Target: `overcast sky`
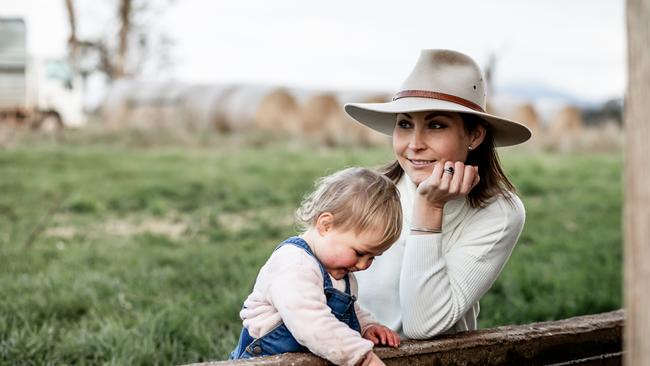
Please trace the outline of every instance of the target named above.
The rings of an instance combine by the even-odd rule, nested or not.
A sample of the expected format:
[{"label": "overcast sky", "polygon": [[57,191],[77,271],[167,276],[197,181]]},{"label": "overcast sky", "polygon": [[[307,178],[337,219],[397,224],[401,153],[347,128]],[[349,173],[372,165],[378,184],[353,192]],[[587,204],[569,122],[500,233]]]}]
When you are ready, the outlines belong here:
[{"label": "overcast sky", "polygon": [[[162,77],[199,82],[245,82],[319,88],[396,90],[409,72],[422,48],[449,48],[468,53],[483,65],[492,51],[497,55],[495,80],[498,91],[522,85],[556,89],[587,100],[595,101],[623,96],[626,78],[624,1],[620,0],[495,0],[435,1],[331,0],[318,2],[305,0],[176,0],[167,8],[157,13],[154,27],[167,33],[175,42],[174,55],[175,67]],[[18,15],[27,17],[29,31],[29,49],[43,55],[63,54],[68,31],[64,0],[0,0],[0,16]],[[78,0],[79,32],[86,35],[106,31],[115,8],[112,1]]]}]

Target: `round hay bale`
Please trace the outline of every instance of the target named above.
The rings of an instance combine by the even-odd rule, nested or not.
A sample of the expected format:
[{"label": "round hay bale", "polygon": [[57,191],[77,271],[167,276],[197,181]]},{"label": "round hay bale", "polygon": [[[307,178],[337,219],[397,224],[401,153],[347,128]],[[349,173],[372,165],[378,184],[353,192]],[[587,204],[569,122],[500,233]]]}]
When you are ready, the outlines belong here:
[{"label": "round hay bale", "polygon": [[344,112],[343,105],[347,102],[357,102],[376,103],[389,101],[391,97],[387,93],[349,92],[343,92],[335,95],[330,93],[326,94],[313,94],[306,98],[302,110],[303,131],[307,137],[323,142],[331,146],[348,145],[379,145],[388,144],[389,138],[355,121]]},{"label": "round hay bale", "polygon": [[326,143],[333,146],[348,145],[374,146],[389,145],[390,141],[390,137],[375,131],[361,124],[350,117],[342,111],[332,115],[326,120],[325,125],[326,131],[324,135]]},{"label": "round hay bale", "polygon": [[[360,143],[367,146],[373,146],[390,145],[391,138],[367,127],[355,121],[346,115],[346,118],[353,124],[352,130],[355,131]],[[363,99],[363,102],[368,103],[382,103],[390,101],[393,98],[388,94],[375,94]]]},{"label": "round hay bale", "polygon": [[252,130],[255,125],[255,116],[261,102],[265,96],[269,94],[272,89],[271,87],[255,86],[243,86],[236,87],[229,91],[219,103],[219,108],[223,110],[223,120],[217,120],[218,124],[217,129],[224,132],[243,132]]},{"label": "round hay bale", "polygon": [[129,89],[125,96],[126,106],[126,114],[123,122],[125,127],[146,131],[153,129],[161,129],[165,130],[174,127],[175,122],[171,121],[174,117],[173,106],[169,106],[170,101],[164,97],[169,90],[173,91],[178,88],[177,84],[137,81],[133,81],[133,87]]},{"label": "round hay bale", "polygon": [[370,103],[381,103],[390,101],[393,95],[385,92],[373,91],[345,91],[336,93],[337,98],[340,104],[361,102]]},{"label": "round hay bale", "polygon": [[154,120],[159,118],[157,111],[155,108],[155,100],[157,97],[157,90],[150,82],[135,82],[135,87],[127,98],[127,105],[129,110],[129,114],[127,120],[128,128],[134,128],[140,130],[149,130]]},{"label": "round hay bale", "polygon": [[540,127],[540,120],[538,115],[533,105],[529,103],[523,103],[515,108],[512,114],[511,119],[517,122],[519,122],[525,125],[535,134],[539,133]]},{"label": "round hay bale", "polygon": [[336,114],[341,108],[335,96],[331,94],[317,94],[306,100],[301,109],[302,130],[305,136],[323,141],[323,140],[327,139],[327,135],[331,129],[327,127],[326,122],[332,120],[331,116]]},{"label": "round hay bale", "polygon": [[551,148],[554,148],[555,150],[565,152],[574,150],[576,146],[577,140],[581,135],[583,128],[583,124],[581,112],[576,108],[572,106],[566,106],[561,108],[552,120],[547,133],[547,141]]},{"label": "round hay bale", "polygon": [[623,131],[618,123],[614,120],[610,120],[598,126],[589,127],[585,127],[578,141],[581,151],[590,152],[620,152],[623,145]]},{"label": "round hay bale", "polygon": [[197,85],[188,89],[183,98],[181,109],[187,121],[188,127],[193,131],[201,133],[212,132],[216,130],[224,131],[227,127],[224,112],[223,101],[236,88],[228,85]]},{"label": "round hay bale", "polygon": [[154,107],[159,111],[159,121],[154,121],[153,125],[173,132],[186,133],[193,130],[189,125],[188,119],[183,110],[183,101],[186,94],[190,89],[191,85],[176,82],[158,83],[156,97],[154,101]]},{"label": "round hay bale", "polygon": [[257,130],[268,132],[276,136],[285,135],[297,135],[301,132],[300,113],[300,109],[294,97],[289,92],[284,89],[277,89],[263,97],[255,113],[254,120],[254,128]]},{"label": "round hay bale", "polygon": [[353,129],[354,127],[346,118],[345,114],[337,111],[325,116],[322,125],[320,135],[316,136],[329,146],[337,146],[355,144],[358,140],[357,135]]},{"label": "round hay bale", "polygon": [[549,130],[549,135],[554,136],[570,135],[574,136],[579,135],[583,128],[582,114],[576,107],[570,106],[562,107],[553,119],[552,119]]},{"label": "round hay bale", "polygon": [[[341,141],[345,143],[353,143],[365,146],[373,146],[390,145],[390,137],[386,136],[363,125],[350,117],[341,109],[341,117],[343,121],[343,126],[346,126],[341,130],[345,131]],[[393,97],[389,94],[385,93],[366,93],[362,95],[360,94],[354,96],[354,100],[364,103],[382,103],[390,101]]]},{"label": "round hay bale", "polygon": [[128,80],[116,80],[110,87],[107,93],[106,98],[100,107],[102,118],[107,129],[112,130],[118,130],[126,126],[129,113],[129,108],[127,100],[129,95],[133,94],[133,89],[135,89],[135,83]]},{"label": "round hay bale", "polygon": [[207,125],[205,116],[206,112],[205,103],[206,95],[209,95],[210,89],[208,85],[194,85],[189,87],[183,96],[180,108],[181,112],[184,116],[188,130],[195,132],[201,132],[205,130],[205,126]]}]

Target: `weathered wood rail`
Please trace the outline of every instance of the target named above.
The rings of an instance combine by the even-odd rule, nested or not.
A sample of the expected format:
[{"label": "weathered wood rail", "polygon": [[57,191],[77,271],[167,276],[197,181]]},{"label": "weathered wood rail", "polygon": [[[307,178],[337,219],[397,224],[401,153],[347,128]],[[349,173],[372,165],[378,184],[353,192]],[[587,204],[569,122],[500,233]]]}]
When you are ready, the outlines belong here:
[{"label": "weathered wood rail", "polygon": [[[552,365],[556,366],[575,365],[622,365],[622,335],[624,319],[623,310],[599,314],[576,317],[558,321],[543,322],[517,326],[508,326],[441,336],[425,341],[404,341],[398,349],[379,347],[374,350],[387,365],[455,365],[459,366],[480,365]],[[253,365],[276,366],[284,365],[301,366],[312,366],[331,365],[327,361],[310,354],[286,354],[276,356],[255,358],[249,360],[196,363],[187,366],[246,366]]]}]

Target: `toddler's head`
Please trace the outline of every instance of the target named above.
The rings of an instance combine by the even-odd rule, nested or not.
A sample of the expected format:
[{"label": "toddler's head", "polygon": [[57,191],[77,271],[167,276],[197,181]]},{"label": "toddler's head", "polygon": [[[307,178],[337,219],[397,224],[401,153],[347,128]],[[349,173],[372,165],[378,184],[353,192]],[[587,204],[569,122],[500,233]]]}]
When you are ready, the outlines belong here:
[{"label": "toddler's head", "polygon": [[366,168],[347,168],[317,181],[315,190],[305,198],[295,215],[317,257],[335,278],[340,279],[348,272],[365,269],[369,267],[374,257],[379,255],[399,238],[402,226],[402,214],[398,191],[393,182],[383,175]]}]

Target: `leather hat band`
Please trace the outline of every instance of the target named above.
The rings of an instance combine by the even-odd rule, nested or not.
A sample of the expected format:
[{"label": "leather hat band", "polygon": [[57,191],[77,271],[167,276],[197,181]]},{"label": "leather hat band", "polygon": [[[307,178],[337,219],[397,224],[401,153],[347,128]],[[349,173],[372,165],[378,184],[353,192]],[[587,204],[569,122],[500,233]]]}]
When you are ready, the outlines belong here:
[{"label": "leather hat band", "polygon": [[477,111],[485,113],[485,112],[481,106],[468,100],[453,95],[437,92],[428,91],[424,90],[404,90],[395,94],[392,100],[394,101],[401,98],[410,97],[415,97],[436,99],[440,100],[447,101],[458,104]]}]

